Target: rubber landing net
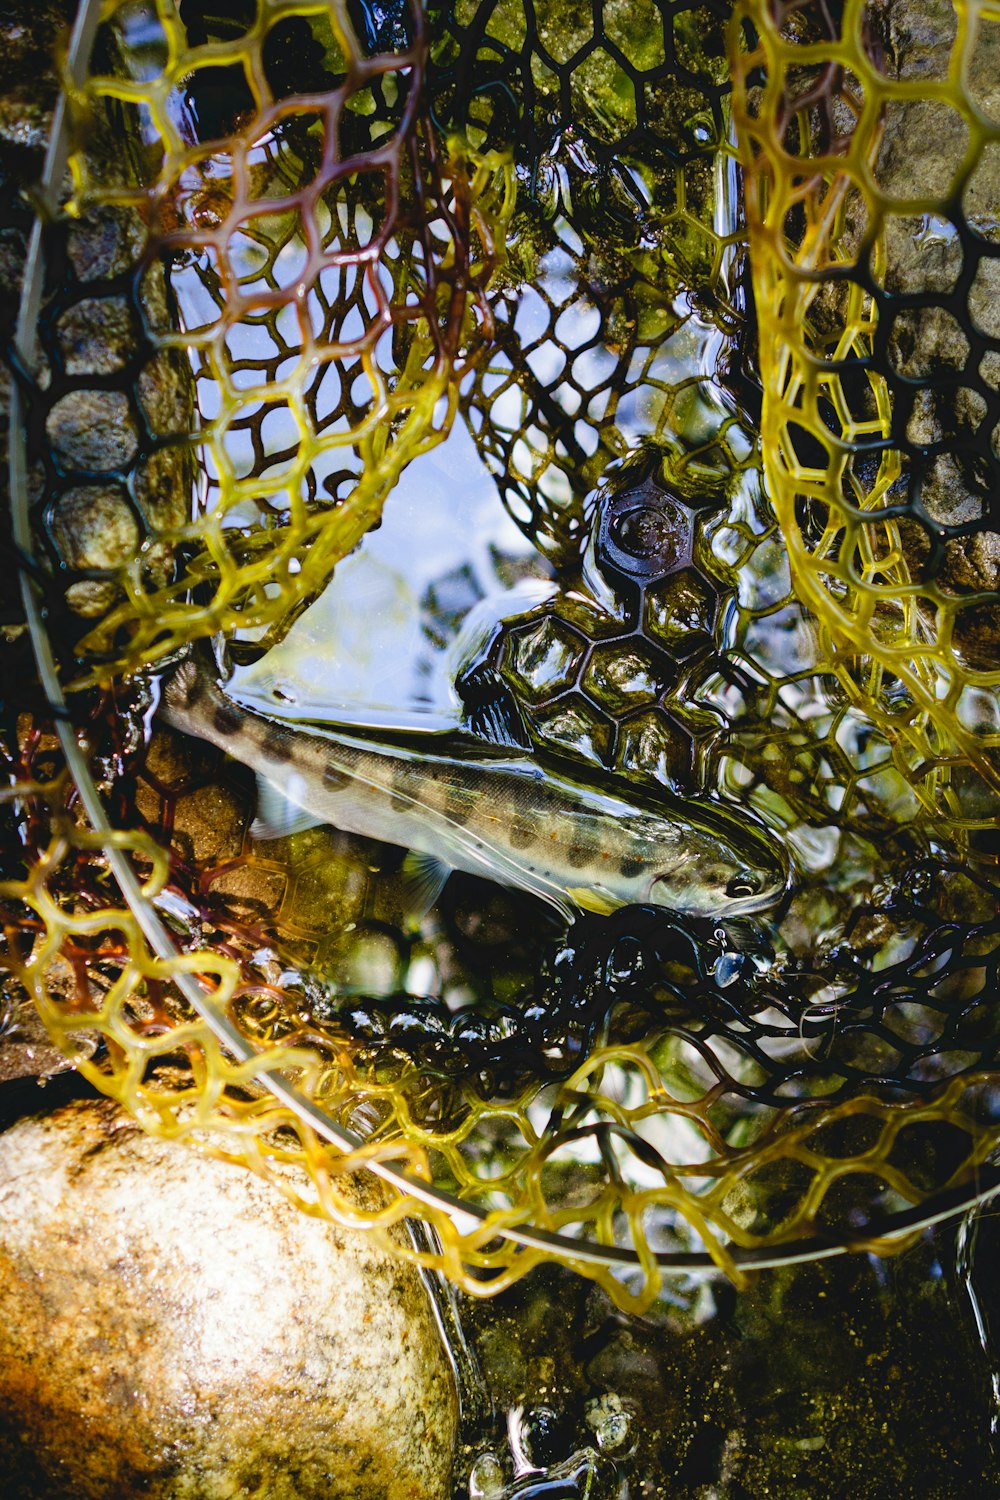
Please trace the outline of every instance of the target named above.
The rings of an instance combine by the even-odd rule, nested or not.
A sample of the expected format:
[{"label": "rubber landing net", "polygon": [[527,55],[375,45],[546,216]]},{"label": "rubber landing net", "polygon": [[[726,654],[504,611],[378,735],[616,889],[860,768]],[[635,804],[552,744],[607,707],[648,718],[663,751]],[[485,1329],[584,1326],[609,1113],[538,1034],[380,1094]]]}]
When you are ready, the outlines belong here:
[{"label": "rubber landing net", "polygon": [[[28,262],[17,340],[11,343],[13,522],[38,673],[31,692],[16,628],[6,649],[19,696],[5,695],[4,916],[9,1011],[28,996],[68,1058],[150,1130],[201,1144],[273,1177],[309,1210],[374,1231],[407,1217],[433,1232],[425,1256],[472,1292],[487,1293],[553,1255],[606,1284],[623,1306],[647,1302],[665,1269],[751,1266],[863,1247],[887,1251],[996,1187],[999,916],[996,862],[996,333],[987,322],[996,229],[975,195],[1000,129],[962,81],[986,76],[1000,13],[959,10],[931,68],[909,68],[885,15],[859,6],[651,4],[642,27],[610,3],[588,12],[471,5],[440,13],[270,1],[129,3],[85,7],[77,20],[33,239],[22,199],[9,207]],[[685,922],[649,908],[587,918],[533,946],[517,939],[538,917],[515,893],[446,892],[438,938],[472,1002],[459,1007],[406,992],[411,939],[371,907],[379,856],[320,831],[263,850],[249,836],[254,794],[239,769],[148,724],[158,668],[192,641],[217,637],[243,657],[278,640],[378,516],[403,467],[464,420],[513,517],[556,571],[546,603],[503,620],[458,681],[472,710],[498,691],[515,701],[542,762],[750,804],[787,846],[795,893],[772,927]],[[957,120],[953,171],[909,199],[891,177],[906,109]],[[396,990],[339,994],[330,974],[369,955],[391,956]],[[362,1209],[350,1177],[373,1170],[386,1184],[382,1210]],[[915,222],[928,264],[906,261]]]}]

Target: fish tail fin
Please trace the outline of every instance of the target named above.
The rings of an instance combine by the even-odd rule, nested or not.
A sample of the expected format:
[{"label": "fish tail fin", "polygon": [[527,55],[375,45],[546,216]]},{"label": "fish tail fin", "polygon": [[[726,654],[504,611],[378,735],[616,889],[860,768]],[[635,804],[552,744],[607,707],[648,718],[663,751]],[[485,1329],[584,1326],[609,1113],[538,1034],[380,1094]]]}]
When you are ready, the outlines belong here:
[{"label": "fish tail fin", "polygon": [[202,708],[210,702],[222,702],[222,697],[219,691],[219,679],[212,656],[205,650],[189,649],[176,666],[162,681],[159,711],[162,718],[177,728],[184,728],[196,706]]}]

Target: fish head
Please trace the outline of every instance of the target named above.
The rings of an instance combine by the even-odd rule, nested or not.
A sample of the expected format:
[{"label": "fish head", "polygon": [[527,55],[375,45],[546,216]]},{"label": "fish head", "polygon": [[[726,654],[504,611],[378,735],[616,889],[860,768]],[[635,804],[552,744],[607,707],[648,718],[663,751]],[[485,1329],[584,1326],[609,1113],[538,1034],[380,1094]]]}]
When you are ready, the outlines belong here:
[{"label": "fish head", "polygon": [[780,845],[749,816],[738,821],[713,807],[688,820],[682,838],[672,837],[662,844],[663,861],[653,857],[642,900],[681,912],[721,918],[751,913],[775,905],[788,888],[788,864]]}]

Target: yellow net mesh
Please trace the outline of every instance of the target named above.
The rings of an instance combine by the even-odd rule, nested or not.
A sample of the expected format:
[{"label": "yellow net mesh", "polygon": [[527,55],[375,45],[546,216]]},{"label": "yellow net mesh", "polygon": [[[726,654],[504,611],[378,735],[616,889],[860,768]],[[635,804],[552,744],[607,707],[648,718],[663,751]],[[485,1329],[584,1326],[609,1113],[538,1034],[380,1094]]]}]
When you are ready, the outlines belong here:
[{"label": "yellow net mesh", "polygon": [[[992,492],[978,469],[997,418],[979,302],[958,309],[980,369],[963,406],[940,346],[901,374],[889,325],[955,298],[911,290],[892,220],[945,216],[997,132],[959,85],[979,33],[962,11],[942,78],[898,77],[858,4],[833,29],[824,6],[741,5],[723,42],[727,6],[657,5],[650,55],[634,55],[611,13],[578,36],[561,11],[449,11],[429,39],[416,12],[367,29],[342,6],[271,1],[220,8],[108,3],[85,83],[73,96],[73,196],[45,237],[50,283],[27,400],[35,556],[78,725],[123,851],[180,951],[163,961],[119,896],[104,838],[86,820],[43,714],[6,717],[4,929],[11,996],[25,992],[79,1069],[159,1134],[183,1136],[265,1172],[295,1163],[304,1208],[369,1227],[422,1218],[437,1237],[421,1253],[474,1293],[493,1291],[555,1254],[637,1307],[655,1295],[663,1263],[804,1253],[843,1243],[889,1250],[921,1219],[986,1184],[995,1143],[999,909],[985,787],[995,779]],[[519,699],[541,756],[570,755],[633,781],[748,800],[790,844],[799,883],[776,971],[762,982],[738,953],[740,937],[641,913],[581,923],[545,957],[509,945],[538,915],[515,904],[459,942],[456,916],[446,957],[478,1004],[458,1010],[399,994],[347,1004],[328,985],[338,945],[357,952],[366,934],[402,953],[386,907],[393,876],[372,847],[315,832],[263,851],[250,835],[253,794],[239,772],[160,729],[144,751],[145,688],[121,678],[217,631],[236,649],[276,640],[373,522],[405,464],[442,437],[460,408],[518,524],[566,573],[553,600],[498,630],[488,662]],[[968,145],[932,195],[895,194],[883,172],[893,106],[932,102],[963,117]],[[745,416],[716,386],[744,340],[733,175],[736,149],[743,166],[761,369],[763,493]],[[678,544],[659,570],[615,541],[615,519],[637,499]],[[345,1153],[260,1081],[293,1085],[359,1145]],[[374,1164],[399,1173],[380,1213],[363,1215],[344,1178]],[[177,985],[185,974],[246,1044],[238,1060]],[[529,976],[499,978],[491,921]],[[975,224],[964,289],[993,261]],[[621,454],[630,456],[599,495],[593,481]],[[621,228],[623,192],[639,227]],[[535,332],[517,321],[534,296]]]},{"label": "yellow net mesh", "polygon": [[985,708],[1000,682],[995,645],[998,583],[996,325],[991,306],[997,263],[990,175],[1000,129],[995,108],[996,9],[984,4],[936,8],[927,48],[911,33],[880,43],[869,6],[849,0],[837,25],[822,6],[739,5],[733,24],[734,109],[744,168],[763,388],[761,447],[770,495],[788,547],[795,591],[824,629],[826,658],[853,702],[888,734],[897,766],[929,807],[972,824],[994,818],[952,772],[967,763],[996,790],[998,727]]},{"label": "yellow net mesh", "polygon": [[[117,316],[139,324],[126,356],[136,383],[132,397],[72,378],[65,316],[56,322],[44,414],[63,473],[51,475],[46,507],[58,549],[61,510],[114,509],[124,556],[88,570],[90,588],[76,580],[76,608],[95,618],[77,643],[78,653],[100,659],[102,673],[149,664],[185,641],[218,631],[261,631],[321,590],[334,566],[373,524],[402,467],[448,434],[460,382],[492,325],[483,291],[503,250],[513,191],[510,162],[470,151],[457,136],[443,143],[428,126],[423,99],[424,45],[420,12],[411,17],[412,42],[405,50],[365,52],[343,6],[274,3],[249,11],[235,38],[201,40],[176,7],[109,6],[84,87],[74,97],[76,138],[89,146],[73,153],[70,218],[108,220],[116,242],[100,264],[76,262],[62,295],[81,324],[81,303],[96,320]],[[195,504],[180,506],[162,492],[183,473],[197,455]],[[100,501],[66,485],[64,474],[103,469]]]}]

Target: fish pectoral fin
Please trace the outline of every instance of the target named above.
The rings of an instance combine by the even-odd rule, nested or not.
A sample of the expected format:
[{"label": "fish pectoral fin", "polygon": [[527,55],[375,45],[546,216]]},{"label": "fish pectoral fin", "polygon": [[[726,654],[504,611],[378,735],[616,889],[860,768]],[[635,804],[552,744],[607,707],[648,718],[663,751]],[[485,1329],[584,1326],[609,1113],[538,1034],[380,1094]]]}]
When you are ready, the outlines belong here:
[{"label": "fish pectoral fin", "polygon": [[307,810],[287,788],[282,788],[263,776],[257,776],[257,815],[250,829],[251,836],[259,841],[286,837],[312,827],[321,825],[328,820]]},{"label": "fish pectoral fin", "polygon": [[411,849],[406,855],[401,871],[401,889],[405,913],[410,924],[417,927],[429,910],[434,906],[453,870],[448,864],[432,855]]},{"label": "fish pectoral fin", "polygon": [[568,888],[567,893],[577,906],[585,910],[602,915],[609,915],[620,907],[621,902],[617,900],[609,893],[598,888],[586,887]]}]

